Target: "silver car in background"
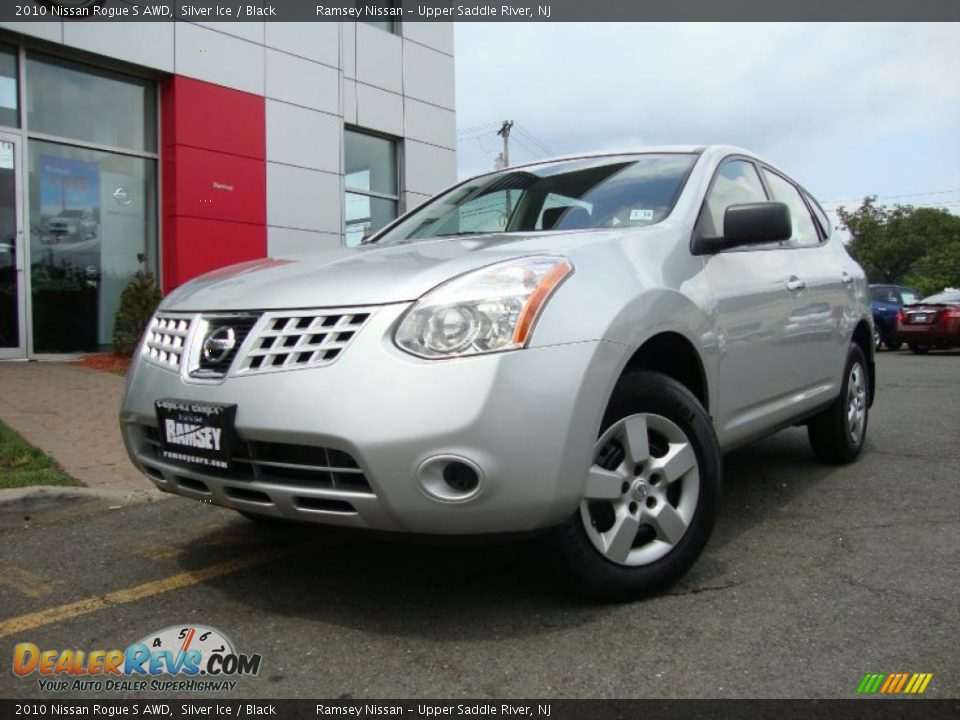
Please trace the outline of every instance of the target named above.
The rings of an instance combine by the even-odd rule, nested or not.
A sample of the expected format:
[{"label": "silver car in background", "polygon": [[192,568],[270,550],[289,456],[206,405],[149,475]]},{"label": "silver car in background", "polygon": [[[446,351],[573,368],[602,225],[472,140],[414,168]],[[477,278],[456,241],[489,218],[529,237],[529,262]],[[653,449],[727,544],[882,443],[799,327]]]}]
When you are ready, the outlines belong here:
[{"label": "silver car in background", "polygon": [[512,168],[463,181],[392,223],[360,247],[329,250],[302,260],[264,259],[210,273],[170,293],[152,321],[130,371],[120,421],[131,460],[162,490],[235,509],[252,518],[286,519],[399,532],[454,535],[546,530],[553,550],[580,591],[602,599],[634,597],[660,589],[683,574],[703,551],[715,522],[721,485],[722,453],[788,426],[806,423],[813,451],[825,462],[851,462],[863,448],[874,384],[872,320],[864,273],[846,252],[817,201],[780,171],[747,151],[721,146],[653,148],[646,152],[573,158]]}]

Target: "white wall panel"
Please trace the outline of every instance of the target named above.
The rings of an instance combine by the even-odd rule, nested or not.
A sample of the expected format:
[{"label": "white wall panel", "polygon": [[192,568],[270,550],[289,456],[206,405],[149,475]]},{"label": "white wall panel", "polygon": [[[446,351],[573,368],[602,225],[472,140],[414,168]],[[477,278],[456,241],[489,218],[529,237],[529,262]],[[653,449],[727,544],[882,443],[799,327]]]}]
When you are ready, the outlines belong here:
[{"label": "white wall panel", "polygon": [[341,57],[340,66],[345,76],[351,78],[356,78],[356,27],[357,23],[353,22],[338,23],[341,29]]},{"label": "white wall panel", "polygon": [[175,42],[176,72],[197,79],[257,94],[264,95],[264,48],[247,41],[232,37],[198,25],[178,22],[175,26]]},{"label": "white wall panel", "polygon": [[[412,210],[419,206],[432,196],[429,195],[411,192],[404,193],[405,205],[404,212]],[[447,184],[452,184],[453,180],[452,180]]]},{"label": "white wall panel", "polygon": [[421,102],[408,97],[405,101],[404,114],[404,136],[414,140],[418,140],[452,149],[456,149],[456,133],[455,112],[449,110]]},{"label": "white wall panel", "polygon": [[344,122],[352,124],[357,124],[357,97],[356,90],[357,84],[355,80],[343,79],[342,105],[341,110],[343,114]]},{"label": "white wall panel", "polygon": [[450,55],[454,54],[454,37],[453,24],[446,22],[405,22],[401,25],[404,37]]},{"label": "white wall panel", "polygon": [[403,52],[404,91],[407,96],[454,110],[455,95],[454,78],[454,60],[451,56],[405,40]]},{"label": "white wall panel", "polygon": [[265,23],[261,22],[206,22],[197,24],[212,29],[219,32],[237,37],[260,44],[264,44]]},{"label": "white wall panel", "polygon": [[174,52],[174,22],[101,22],[69,21],[63,23],[63,40],[66,45],[108,56],[112,58],[167,72],[173,72],[175,63]]},{"label": "white wall panel", "polygon": [[269,47],[339,68],[340,62],[340,52],[339,43],[340,29],[337,23],[331,22],[266,22],[265,37],[265,44]]},{"label": "white wall panel", "polygon": [[337,233],[341,232],[341,176],[327,173],[267,162],[267,223],[274,226]]},{"label": "white wall panel", "polygon": [[337,233],[326,233],[268,226],[268,253],[269,257],[294,258],[309,256],[309,253],[341,247],[341,235]]},{"label": "white wall panel", "polygon": [[404,70],[402,59],[402,39],[398,36],[364,23],[357,23],[356,30],[357,58],[356,79],[361,82],[372,85],[397,93],[403,92]]},{"label": "white wall panel", "polygon": [[339,72],[333,68],[271,49],[266,49],[266,95],[271,98],[339,115],[340,109],[339,93],[340,89]]},{"label": "white wall panel", "polygon": [[412,192],[431,195],[456,181],[456,163],[454,151],[410,140],[404,142],[405,162],[405,189]]},{"label": "white wall panel", "polygon": [[404,115],[403,96],[357,82],[356,87],[357,117],[357,124],[362,127],[397,136],[403,136]]},{"label": "white wall panel", "polygon": [[266,106],[267,160],[335,173],[339,173],[342,133],[342,122],[340,117],[268,99]]},{"label": "white wall panel", "polygon": [[63,36],[63,22],[0,22],[0,28],[4,28],[15,32],[49,41],[58,43],[62,42]]}]

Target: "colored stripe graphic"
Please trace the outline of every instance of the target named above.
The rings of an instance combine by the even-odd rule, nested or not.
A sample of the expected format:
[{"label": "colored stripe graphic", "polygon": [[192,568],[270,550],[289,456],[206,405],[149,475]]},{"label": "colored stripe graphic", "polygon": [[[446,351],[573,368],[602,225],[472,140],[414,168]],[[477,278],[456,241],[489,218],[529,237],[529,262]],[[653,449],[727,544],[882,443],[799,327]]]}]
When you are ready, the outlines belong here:
[{"label": "colored stripe graphic", "polygon": [[859,684],[856,691],[859,694],[922,694],[932,679],[933,673],[866,673]]}]

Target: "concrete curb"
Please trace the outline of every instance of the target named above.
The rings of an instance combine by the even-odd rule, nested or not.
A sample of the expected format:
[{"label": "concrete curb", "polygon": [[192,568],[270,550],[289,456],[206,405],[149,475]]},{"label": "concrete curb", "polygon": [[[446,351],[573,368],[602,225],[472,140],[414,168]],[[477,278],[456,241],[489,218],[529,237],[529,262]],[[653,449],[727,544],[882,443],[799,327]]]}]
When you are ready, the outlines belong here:
[{"label": "concrete curb", "polygon": [[72,521],[80,517],[107,512],[165,500],[170,496],[155,489],[147,489],[135,491],[115,491],[76,487],[42,486],[26,487],[0,490],[0,532],[16,530],[29,526],[53,524]]}]

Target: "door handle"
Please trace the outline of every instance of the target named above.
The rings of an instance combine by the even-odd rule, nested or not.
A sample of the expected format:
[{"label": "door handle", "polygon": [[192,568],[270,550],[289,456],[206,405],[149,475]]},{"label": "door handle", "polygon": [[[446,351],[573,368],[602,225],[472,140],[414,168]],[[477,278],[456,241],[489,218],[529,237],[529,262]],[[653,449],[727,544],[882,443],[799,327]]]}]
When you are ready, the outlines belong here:
[{"label": "door handle", "polygon": [[785,283],[788,290],[794,292],[802,290],[806,288],[806,282],[794,276],[791,276]]},{"label": "door handle", "polygon": [[844,271],[841,276],[842,284],[849,286],[853,281],[853,277]]}]

